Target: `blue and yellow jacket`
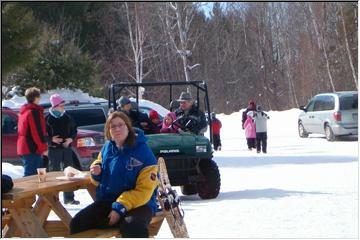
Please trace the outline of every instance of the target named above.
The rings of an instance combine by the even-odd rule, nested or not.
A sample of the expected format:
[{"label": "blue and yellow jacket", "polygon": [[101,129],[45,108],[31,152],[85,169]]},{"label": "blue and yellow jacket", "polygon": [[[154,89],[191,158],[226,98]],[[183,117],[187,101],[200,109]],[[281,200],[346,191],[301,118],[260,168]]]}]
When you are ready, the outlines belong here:
[{"label": "blue and yellow jacket", "polygon": [[97,186],[96,191],[96,196],[97,200],[109,200],[114,201],[111,208],[123,216],[130,210],[146,204],[152,209],[155,214],[157,207],[156,203],[158,180],[158,169],[156,159],[151,150],[146,143],[147,139],[144,135],[143,131],[139,129],[135,129],[136,135],[136,140],[133,146],[126,145],[121,149],[117,148],[115,142],[111,141],[107,142],[103,147],[97,158],[91,165],[100,164],[102,170],[99,176],[91,175],[92,182]]}]

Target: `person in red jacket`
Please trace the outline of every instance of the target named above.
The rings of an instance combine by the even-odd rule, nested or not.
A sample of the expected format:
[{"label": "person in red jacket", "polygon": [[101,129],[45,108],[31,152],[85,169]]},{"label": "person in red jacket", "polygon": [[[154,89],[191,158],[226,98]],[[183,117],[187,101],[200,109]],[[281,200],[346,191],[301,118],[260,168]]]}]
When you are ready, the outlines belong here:
[{"label": "person in red jacket", "polygon": [[17,149],[17,153],[21,158],[23,163],[24,169],[24,176],[35,175],[37,174],[37,168],[43,167],[43,161],[41,155],[47,155],[47,149],[48,149],[46,137],[46,130],[44,114],[44,109],[39,105],[40,101],[40,90],[34,87],[25,90],[25,96],[27,101],[28,102],[21,107],[18,122],[18,132]]},{"label": "person in red jacket", "polygon": [[221,144],[220,133],[220,129],[222,126],[221,122],[220,120],[216,118],[216,114],[213,111],[211,114],[212,124],[213,140],[214,151],[215,150],[221,150]]}]

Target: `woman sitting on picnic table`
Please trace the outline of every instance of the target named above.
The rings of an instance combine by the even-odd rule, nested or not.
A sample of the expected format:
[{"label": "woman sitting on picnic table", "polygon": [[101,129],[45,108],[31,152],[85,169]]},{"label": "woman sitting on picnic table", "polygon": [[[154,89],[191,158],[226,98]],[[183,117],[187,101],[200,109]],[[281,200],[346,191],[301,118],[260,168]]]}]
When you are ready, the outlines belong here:
[{"label": "woman sitting on picnic table", "polygon": [[108,117],[105,126],[105,137],[109,140],[103,147],[99,154],[98,159],[93,162],[90,168],[91,176],[91,181],[97,186],[96,191],[96,201],[79,212],[75,215],[70,224],[70,233],[72,234],[95,228],[119,227],[122,237],[148,237],[148,226],[157,209],[156,201],[158,180],[157,176],[158,172],[156,159],[151,150],[146,143],[146,139],[142,130],[132,128],[131,121],[124,113],[118,112],[113,112]]}]

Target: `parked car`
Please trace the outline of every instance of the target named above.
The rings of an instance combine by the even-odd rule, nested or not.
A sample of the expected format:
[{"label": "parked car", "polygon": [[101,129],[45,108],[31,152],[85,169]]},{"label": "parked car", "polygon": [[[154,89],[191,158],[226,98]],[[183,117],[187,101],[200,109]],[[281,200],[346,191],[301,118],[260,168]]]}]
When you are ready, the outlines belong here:
[{"label": "parked car", "polygon": [[[18,133],[17,129],[18,123],[18,117],[17,113],[13,110],[9,108],[2,108],[2,133],[1,137],[2,143],[2,161],[10,163],[16,165],[22,165],[21,159],[17,154],[17,143]],[[78,129],[78,133],[73,146],[74,152],[77,156],[80,161],[81,165],[84,170],[88,169],[94,158],[96,158],[102,147],[104,143],[104,134],[101,132],[92,131],[88,130]]]},{"label": "parked car", "polygon": [[343,91],[345,92],[327,93],[319,94],[313,97],[309,102],[306,107],[300,105],[301,112],[298,119],[298,131],[300,137],[305,138],[312,133],[325,134],[327,141],[334,141],[338,136],[354,135],[358,135],[358,92],[354,91]]}]

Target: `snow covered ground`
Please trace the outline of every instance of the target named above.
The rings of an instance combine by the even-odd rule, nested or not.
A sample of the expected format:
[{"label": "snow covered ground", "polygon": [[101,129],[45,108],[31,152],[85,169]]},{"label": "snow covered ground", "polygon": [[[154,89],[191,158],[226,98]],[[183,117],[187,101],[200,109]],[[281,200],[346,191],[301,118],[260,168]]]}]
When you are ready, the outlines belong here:
[{"label": "snow covered ground", "polygon": [[[230,115],[217,115],[223,124],[221,135],[222,139],[223,151],[214,153],[214,159],[219,166],[221,174],[221,191],[217,199],[210,200],[201,200],[197,195],[187,196],[182,196],[182,205],[185,212],[185,219],[190,237],[195,238],[358,238],[359,231],[358,178],[358,141],[350,138],[335,142],[327,142],[322,135],[312,135],[306,139],[299,138],[297,134],[297,118],[299,110],[293,109],[288,111],[276,112],[269,112],[270,119],[268,123],[268,154],[258,154],[254,151],[248,151],[244,132],[241,128],[241,113],[237,112]],[[93,201],[84,190],[76,192],[76,199],[81,200],[81,206],[66,206],[72,216]],[[3,173],[9,173],[15,176],[21,176],[21,168],[3,164]],[[162,238],[173,237],[165,221],[157,237]],[[52,218],[57,218],[53,213]],[[176,188],[180,194],[180,189]]]}]

